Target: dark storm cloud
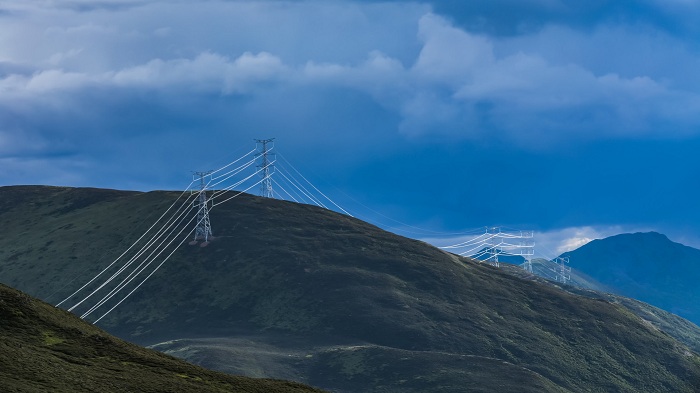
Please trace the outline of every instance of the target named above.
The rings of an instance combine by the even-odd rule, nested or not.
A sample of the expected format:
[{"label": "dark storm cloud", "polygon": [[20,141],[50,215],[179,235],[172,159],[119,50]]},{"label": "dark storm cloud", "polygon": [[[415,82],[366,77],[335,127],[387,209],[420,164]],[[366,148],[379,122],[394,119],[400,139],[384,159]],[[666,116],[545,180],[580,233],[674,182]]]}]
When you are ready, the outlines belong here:
[{"label": "dark storm cloud", "polygon": [[[700,6],[697,2],[680,0],[593,0],[587,1],[569,0],[426,0],[422,3],[430,4],[435,12],[448,18],[461,27],[469,31],[498,36],[510,36],[533,33],[549,25],[561,25],[589,31],[599,25],[611,24],[648,25],[669,33],[685,37],[700,35],[700,27],[696,22],[700,12]],[[368,3],[380,3],[386,1],[380,0],[363,0]],[[392,3],[407,3],[403,0],[396,0]]]}]

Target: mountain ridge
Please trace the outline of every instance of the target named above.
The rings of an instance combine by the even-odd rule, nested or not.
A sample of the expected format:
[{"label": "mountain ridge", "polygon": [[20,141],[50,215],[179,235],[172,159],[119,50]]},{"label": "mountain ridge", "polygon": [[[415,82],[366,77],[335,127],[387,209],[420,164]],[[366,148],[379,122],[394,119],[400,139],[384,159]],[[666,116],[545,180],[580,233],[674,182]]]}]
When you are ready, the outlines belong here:
[{"label": "mountain ridge", "polygon": [[672,241],[665,235],[655,232],[638,232],[612,236],[607,238],[594,240],[575,250],[561,255],[570,258],[572,267],[592,277],[617,294],[641,300],[683,317],[695,323],[700,323],[700,290],[696,289],[695,283],[700,276],[700,250]]}]

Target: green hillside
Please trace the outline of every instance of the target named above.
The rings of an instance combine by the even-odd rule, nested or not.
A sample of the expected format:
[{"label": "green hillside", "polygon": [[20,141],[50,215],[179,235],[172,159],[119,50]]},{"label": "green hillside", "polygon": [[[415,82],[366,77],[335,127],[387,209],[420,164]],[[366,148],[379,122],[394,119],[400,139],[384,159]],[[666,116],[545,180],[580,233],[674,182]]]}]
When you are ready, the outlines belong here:
[{"label": "green hillside", "polygon": [[[99,324],[122,338],[159,348],[216,369],[261,376],[287,377],[337,391],[442,391],[457,386],[464,391],[545,391],[692,392],[700,389],[699,358],[685,346],[632,313],[622,305],[568,293],[550,285],[521,279],[496,268],[453,256],[424,243],[396,236],[364,222],[319,208],[244,195],[212,210],[211,221],[217,239],[206,247],[183,246],[159,272],[118,309]],[[171,192],[130,193],[104,190],[39,187],[0,187],[0,218],[5,232],[0,239],[0,280],[55,303],[92,276],[133,242],[179,194]]]},{"label": "green hillside", "polygon": [[122,341],[64,311],[0,284],[0,389],[4,392],[218,392],[250,392],[268,393],[275,392],[321,392],[297,383],[236,377],[210,371],[184,362],[178,359]]}]

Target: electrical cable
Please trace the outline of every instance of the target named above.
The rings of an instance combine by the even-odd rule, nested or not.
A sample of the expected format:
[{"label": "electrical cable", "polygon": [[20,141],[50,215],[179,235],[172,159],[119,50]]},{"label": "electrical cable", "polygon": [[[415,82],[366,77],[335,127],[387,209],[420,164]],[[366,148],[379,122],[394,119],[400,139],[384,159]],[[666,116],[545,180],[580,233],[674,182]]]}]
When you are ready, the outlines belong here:
[{"label": "electrical cable", "polygon": [[[181,217],[188,211],[184,210],[177,216],[171,217],[166,223],[168,227],[163,227],[148,241],[146,245],[141,248],[135,255],[131,257],[129,261],[116,272],[107,280],[101,284],[101,285],[80,301],[67,310],[72,311],[90,298],[110,283],[127,269],[158,241],[168,231],[170,231],[155,249],[155,250],[151,252],[147,258],[151,256],[167,239],[174,231],[170,229],[178,219],[179,221],[178,226],[182,221]],[[189,197],[188,200],[182,205],[178,211],[184,206],[189,205]],[[132,275],[133,271],[127,277],[127,278]]]},{"label": "electrical cable", "polygon": [[[278,170],[278,173],[283,176],[286,180],[296,188],[310,200],[316,205],[327,209],[327,207],[318,199],[313,196],[298,180],[294,179],[294,181],[289,178],[285,174],[283,170]],[[282,168],[279,165],[278,168]],[[289,176],[293,178],[291,174]]]},{"label": "electrical cable", "polygon": [[195,182],[193,180],[187,187],[166,211],[130,246],[125,251],[106,267],[94,277],[81,287],[62,301],[55,306],[58,307],[65,302],[83,290],[83,289],[91,284],[126,254],[139,242],[143,239],[149,231],[154,228],[159,221],[163,218],[184,194],[188,191],[190,186]]}]

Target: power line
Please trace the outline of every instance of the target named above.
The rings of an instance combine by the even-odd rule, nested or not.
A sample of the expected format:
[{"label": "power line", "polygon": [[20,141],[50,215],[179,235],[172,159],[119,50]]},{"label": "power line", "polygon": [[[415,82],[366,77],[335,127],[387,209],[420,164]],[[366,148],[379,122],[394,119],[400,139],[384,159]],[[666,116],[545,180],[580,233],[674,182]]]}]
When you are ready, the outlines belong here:
[{"label": "power line", "polygon": [[517,230],[513,231],[507,231],[500,227],[485,227],[484,232],[471,238],[456,244],[440,247],[442,249],[454,250],[459,255],[487,262],[497,267],[500,265],[499,256],[518,256],[524,258],[527,263],[534,254],[534,232]]},{"label": "power line", "polygon": [[[144,234],[116,259],[98,274],[63,301],[59,306],[88,288],[98,287],[69,309],[73,310],[80,306],[89,308],[80,317],[86,318],[104,307],[111,307],[94,322],[99,321],[121,304],[160,268],[190,236],[195,235],[190,243],[205,245],[213,239],[210,214],[215,208],[258,186],[262,197],[269,198],[285,196],[295,202],[308,202],[326,209],[331,205],[343,213],[352,217],[348,211],[332,200],[279,153],[273,152],[275,138],[265,139],[255,139],[256,148],[218,169],[205,172],[194,172],[193,180],[183,193]],[[441,247],[461,255],[481,260],[499,266],[499,256],[522,256],[532,271],[530,258],[534,253],[534,235],[532,231],[507,230],[501,227],[484,227],[478,231],[473,231],[471,237],[452,245]],[[407,227],[437,234],[442,232],[429,231],[402,223],[375,211],[382,216]],[[175,207],[188,190],[191,194],[176,210]],[[97,280],[108,273],[112,273],[98,285]],[[278,154],[286,165],[276,164]],[[116,266],[118,260],[125,259],[129,255],[128,261]],[[566,277],[567,269],[563,266],[561,276]],[[196,181],[199,189],[190,189]],[[257,163],[252,174],[248,169]],[[249,156],[254,153],[254,158],[244,161]],[[250,180],[258,175],[259,181]],[[94,297],[97,301],[87,302]],[[272,177],[279,171],[279,177]],[[459,232],[460,236],[469,232]],[[184,232],[189,232],[182,238]]]},{"label": "power line", "polygon": [[177,203],[183,195],[185,195],[194,181],[193,180],[187,187],[178,197],[154,223],[135,241],[119,256],[112,262],[95,276],[77,290],[62,301],[57,304],[56,307],[61,305],[70,299],[75,296],[96,280],[122,258],[137,244],[160,222]]},{"label": "power line", "polygon": [[[209,214],[210,206],[213,207],[213,198],[206,198],[212,186],[212,174],[223,171],[253,153],[254,149],[236,160],[214,171],[202,172],[195,172],[193,180],[171,206],[129,247],[111,263],[56,306],[64,304],[92,285],[97,283],[100,278],[111,270],[117,269],[96,288],[69,308],[71,311],[84,304],[91,298],[100,293],[101,298],[90,306],[80,317],[85,318],[104,306],[144,274],[148,275],[95,322],[99,321],[123,302],[161,267],[193,232],[195,241],[203,240],[203,244],[213,239]],[[219,185],[253,164],[254,159],[216,177]],[[196,215],[189,219],[189,223],[196,219],[196,224],[186,237],[180,239],[180,235],[184,232],[187,225],[185,216],[195,206]],[[189,189],[198,179],[199,189],[196,193]],[[167,255],[154,269],[150,268],[170,249]],[[128,255],[133,255],[125,262],[117,267],[116,263]],[[259,172],[257,172],[242,181],[236,182],[234,186],[238,186]],[[182,198],[189,190],[191,194],[181,203]],[[125,275],[115,286],[112,282]],[[262,169],[267,170],[272,161]],[[241,192],[228,199],[234,198],[243,192]],[[259,183],[249,187],[246,191]]]}]

